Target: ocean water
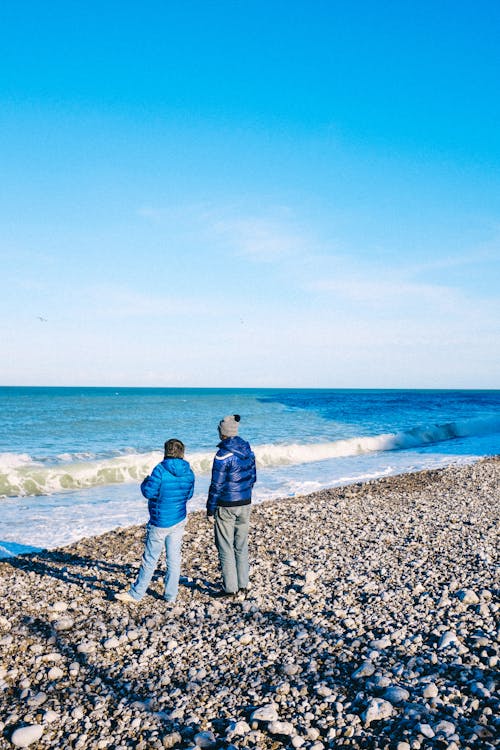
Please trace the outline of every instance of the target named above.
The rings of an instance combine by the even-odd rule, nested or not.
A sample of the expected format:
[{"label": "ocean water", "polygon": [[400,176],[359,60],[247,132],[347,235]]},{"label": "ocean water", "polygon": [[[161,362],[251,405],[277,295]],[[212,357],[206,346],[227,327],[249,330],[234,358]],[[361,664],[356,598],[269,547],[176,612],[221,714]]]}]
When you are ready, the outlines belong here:
[{"label": "ocean water", "polygon": [[218,440],[217,424],[225,414],[241,414],[240,435],[250,441],[257,457],[258,479],[254,496],[256,501],[303,494],[322,488],[394,474],[476,460],[482,456],[500,454],[500,391],[368,390],[83,388],[34,388],[0,387],[0,556],[58,546],[120,526],[146,522],[147,506],[139,491],[139,483],[161,458],[164,440],[177,436],[187,445],[187,457],[196,473],[196,486],[190,509],[204,508],[212,460]]}]

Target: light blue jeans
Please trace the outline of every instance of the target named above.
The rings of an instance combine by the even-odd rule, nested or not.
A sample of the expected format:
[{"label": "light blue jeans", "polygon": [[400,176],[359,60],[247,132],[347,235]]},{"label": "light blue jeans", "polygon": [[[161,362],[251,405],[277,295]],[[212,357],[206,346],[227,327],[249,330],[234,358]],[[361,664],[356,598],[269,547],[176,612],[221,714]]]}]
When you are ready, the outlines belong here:
[{"label": "light blue jeans", "polygon": [[239,589],[248,587],[249,572],[248,549],[248,541],[250,510],[250,505],[232,507],[218,507],[215,512],[215,541],[218,552],[223,581],[224,590],[229,593],[235,593]]},{"label": "light blue jeans", "polygon": [[155,571],[160,556],[164,545],[166,553],[166,569],[164,582],[165,586],[164,597],[167,601],[174,601],[177,595],[180,573],[182,539],[186,521],[184,520],[178,524],[165,528],[156,527],[148,523],[146,529],[145,549],[138,575],[134,583],[130,588],[129,592],[132,597],[138,601],[144,596]]}]

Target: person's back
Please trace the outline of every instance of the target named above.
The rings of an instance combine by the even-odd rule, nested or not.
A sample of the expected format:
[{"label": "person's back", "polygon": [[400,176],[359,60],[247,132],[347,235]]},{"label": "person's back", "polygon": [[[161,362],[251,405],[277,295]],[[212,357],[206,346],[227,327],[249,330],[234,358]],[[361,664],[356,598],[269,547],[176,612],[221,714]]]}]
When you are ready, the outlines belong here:
[{"label": "person's back", "polygon": [[151,475],[146,477],[141,484],[141,491],[144,497],[148,499],[148,508],[150,516],[150,523],[155,526],[164,528],[172,526],[184,520],[187,514],[187,502],[193,494],[193,473],[188,462],[180,457],[167,457],[155,467]]},{"label": "person's back", "polygon": [[236,507],[242,505],[250,504],[253,486],[256,480],[255,458],[249,443],[238,436],[224,438],[219,444],[219,449],[214,459],[212,477],[207,506],[208,512],[214,512],[217,506],[226,507]]},{"label": "person's back", "polygon": [[238,436],[239,415],[229,415],[220,421],[218,429],[221,441],[218,445],[218,451],[214,458],[212,470],[212,477],[207,500],[207,516],[215,519],[215,539],[223,580],[223,588],[220,595],[234,595],[238,590],[246,591],[248,587],[249,568],[248,557],[248,538],[252,489],[256,479],[255,457],[248,442]]}]

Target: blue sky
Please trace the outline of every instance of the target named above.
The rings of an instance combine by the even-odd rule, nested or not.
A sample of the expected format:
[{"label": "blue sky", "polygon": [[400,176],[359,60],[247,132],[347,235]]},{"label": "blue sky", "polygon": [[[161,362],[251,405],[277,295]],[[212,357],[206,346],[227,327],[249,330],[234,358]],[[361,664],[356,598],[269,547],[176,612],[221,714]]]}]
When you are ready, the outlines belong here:
[{"label": "blue sky", "polygon": [[373,387],[500,387],[500,105],[499,2],[491,1],[237,2],[28,2],[5,0],[0,11],[0,161],[0,251],[2,271],[0,384]]}]

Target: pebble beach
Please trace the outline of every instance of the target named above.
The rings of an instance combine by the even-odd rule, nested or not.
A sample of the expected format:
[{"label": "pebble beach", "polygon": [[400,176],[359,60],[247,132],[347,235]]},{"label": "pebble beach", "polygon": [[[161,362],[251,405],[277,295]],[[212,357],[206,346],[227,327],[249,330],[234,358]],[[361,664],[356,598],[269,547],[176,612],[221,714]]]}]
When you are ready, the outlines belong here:
[{"label": "pebble beach", "polygon": [[456,750],[497,748],[500,734],[499,665],[500,654],[498,553],[499,543],[500,457],[465,465],[396,476],[253,506],[250,537],[251,589],[233,600],[215,598],[219,578],[212,526],[201,511],[190,514],[184,538],[182,578],[178,600],[173,606],[162,599],[161,565],[146,597],[137,605],[123,605],[112,598],[134,578],[143,549],[144,527],[123,528],[55,550],[0,561],[0,748],[18,747],[79,749],[244,748],[321,750],[335,747]]}]

